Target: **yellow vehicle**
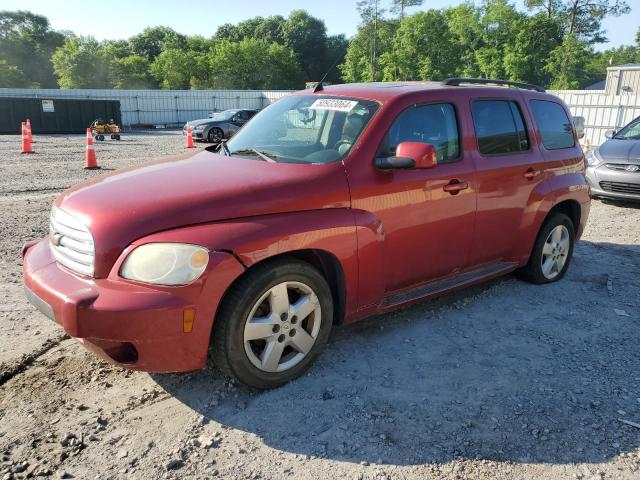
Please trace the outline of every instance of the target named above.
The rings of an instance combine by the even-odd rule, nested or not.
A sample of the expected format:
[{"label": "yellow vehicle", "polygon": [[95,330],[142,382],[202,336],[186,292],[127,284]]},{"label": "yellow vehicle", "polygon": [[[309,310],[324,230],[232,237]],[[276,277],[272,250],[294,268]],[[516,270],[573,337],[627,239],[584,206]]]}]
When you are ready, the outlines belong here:
[{"label": "yellow vehicle", "polygon": [[109,134],[112,140],[121,140],[120,134],[121,130],[119,126],[111,119],[107,122],[100,118],[93,121],[90,127],[92,134],[95,139],[99,141],[104,141],[105,137],[105,134]]}]

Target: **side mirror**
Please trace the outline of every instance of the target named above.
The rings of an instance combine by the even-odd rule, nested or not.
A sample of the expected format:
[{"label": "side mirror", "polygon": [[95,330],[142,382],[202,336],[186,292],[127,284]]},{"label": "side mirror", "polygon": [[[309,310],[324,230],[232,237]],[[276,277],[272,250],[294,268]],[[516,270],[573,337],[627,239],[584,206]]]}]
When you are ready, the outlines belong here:
[{"label": "side mirror", "polygon": [[585,118],[581,116],[574,116],[573,119],[577,137],[578,139],[582,139],[585,135]]},{"label": "side mirror", "polygon": [[612,139],[616,133],[616,131],[614,130],[607,130],[605,133],[605,137],[608,139]]},{"label": "side mirror", "polygon": [[396,169],[429,169],[435,167],[437,163],[436,158],[436,148],[431,144],[419,142],[401,142],[396,148],[395,156],[389,157],[377,157],[375,163],[376,168],[383,170]]}]

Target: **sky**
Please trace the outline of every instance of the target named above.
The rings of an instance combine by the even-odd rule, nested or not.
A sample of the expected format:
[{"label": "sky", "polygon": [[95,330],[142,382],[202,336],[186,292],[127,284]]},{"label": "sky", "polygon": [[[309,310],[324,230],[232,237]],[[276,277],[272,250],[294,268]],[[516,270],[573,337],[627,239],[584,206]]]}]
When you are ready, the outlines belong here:
[{"label": "sky", "polygon": [[[312,15],[324,20],[329,34],[345,33],[348,37],[355,33],[359,19],[355,6],[357,0],[317,0],[313,1],[275,0],[180,0],[113,0],[95,2],[83,0],[0,0],[0,10],[27,10],[47,16],[55,30],[69,30],[81,35],[93,35],[97,40],[129,38],[149,26],[166,25],[183,34],[198,34],[208,37],[212,36],[220,24],[235,23],[254,16],[287,15],[293,9],[305,9]],[[627,0],[632,12],[619,18],[609,18],[603,23],[610,43],[597,47],[601,49],[635,43],[635,35],[640,25],[640,0]],[[438,8],[460,4],[464,0],[425,0],[422,9]],[[521,6],[525,0],[514,0]],[[414,7],[411,12],[419,11]]]}]

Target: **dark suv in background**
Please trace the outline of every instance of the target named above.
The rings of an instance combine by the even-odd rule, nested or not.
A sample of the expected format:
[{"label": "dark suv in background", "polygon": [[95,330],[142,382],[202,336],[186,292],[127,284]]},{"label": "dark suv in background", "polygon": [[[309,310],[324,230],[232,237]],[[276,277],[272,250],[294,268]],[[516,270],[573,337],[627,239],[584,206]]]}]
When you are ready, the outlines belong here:
[{"label": "dark suv in background", "polygon": [[611,130],[606,132],[607,140],[601,146],[590,152],[587,157],[588,167],[586,173],[586,177],[589,182],[593,196],[617,199],[640,200],[640,116],[618,131]]}]

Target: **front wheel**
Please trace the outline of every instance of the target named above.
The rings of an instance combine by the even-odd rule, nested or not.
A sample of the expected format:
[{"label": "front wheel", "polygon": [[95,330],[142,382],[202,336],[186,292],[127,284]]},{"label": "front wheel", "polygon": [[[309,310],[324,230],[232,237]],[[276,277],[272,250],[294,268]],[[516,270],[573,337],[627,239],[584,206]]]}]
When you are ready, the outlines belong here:
[{"label": "front wheel", "polygon": [[550,283],[561,279],[565,274],[570,264],[575,242],[575,231],[573,223],[567,215],[560,213],[555,213],[546,220],[539,233],[527,265],[518,271],[519,276],[528,281],[539,284]]},{"label": "front wheel", "polygon": [[278,260],[259,265],[236,283],[225,296],[215,321],[212,346],[212,354],[215,364],[228,376],[234,378],[248,386],[259,389],[275,388],[296,378],[309,368],[327,341],[333,323],[333,303],[330,288],[322,275],[308,263],[294,260]]},{"label": "front wheel", "polygon": [[224,138],[224,134],[222,130],[218,128],[213,128],[209,131],[208,136],[209,143],[220,144]]}]

